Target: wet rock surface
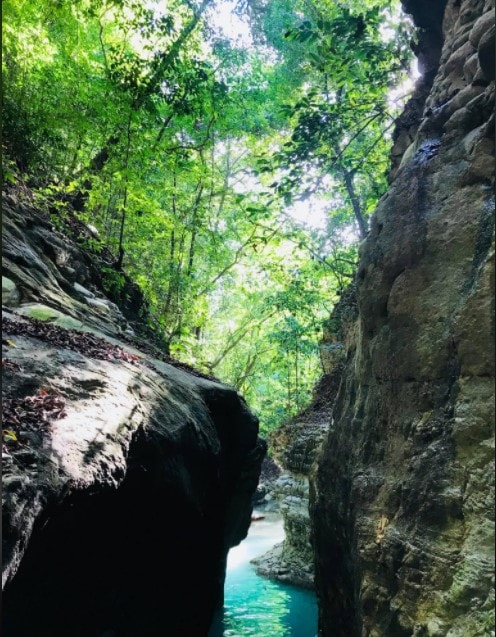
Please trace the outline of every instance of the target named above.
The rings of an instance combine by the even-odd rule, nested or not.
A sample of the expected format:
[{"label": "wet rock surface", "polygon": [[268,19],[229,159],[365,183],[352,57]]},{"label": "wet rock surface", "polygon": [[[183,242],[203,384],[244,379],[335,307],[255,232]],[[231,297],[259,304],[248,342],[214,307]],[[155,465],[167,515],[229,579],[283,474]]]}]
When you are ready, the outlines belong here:
[{"label": "wet rock surface", "polygon": [[350,313],[337,323],[344,336],[346,363],[328,431],[311,480],[311,509],[316,557],[316,588],[320,605],[320,634],[324,637],[375,637],[396,636],[479,637],[494,633],[494,299],[494,74],[484,48],[494,25],[494,4],[481,0],[435,3],[446,10],[438,22],[428,3],[413,0],[404,4],[422,28],[442,35],[442,47],[428,92],[422,80],[416,96],[421,116],[408,131],[412,138],[392,176],[392,184],[373,215],[370,233],[362,247],[356,287],[357,317]]},{"label": "wet rock surface", "polygon": [[[4,271],[13,285],[4,281],[5,302],[2,330],[2,396],[8,408],[3,433],[3,634],[7,637],[130,637],[159,635],[205,637],[215,608],[221,603],[227,550],[244,539],[250,524],[253,497],[267,445],[257,437],[258,422],[237,392],[195,372],[160,361],[156,347],[125,334],[128,320],[86,273],[94,266],[71,240],[57,233],[50,253],[36,231],[53,232],[33,207],[7,202]],[[70,259],[63,259],[57,251],[61,245]],[[98,297],[100,305],[86,303]]]}]

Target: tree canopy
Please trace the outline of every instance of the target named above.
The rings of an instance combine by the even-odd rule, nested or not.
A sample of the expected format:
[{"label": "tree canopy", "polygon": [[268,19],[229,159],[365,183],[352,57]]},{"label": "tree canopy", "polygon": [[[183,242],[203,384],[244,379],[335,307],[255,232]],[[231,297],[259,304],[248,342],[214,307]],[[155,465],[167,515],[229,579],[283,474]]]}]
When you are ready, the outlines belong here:
[{"label": "tree canopy", "polygon": [[[369,216],[386,186],[391,129],[404,96],[397,90],[407,78],[410,61],[410,26],[394,0],[250,0],[235,2],[212,0],[5,0],[3,4],[3,139],[5,154],[41,200],[50,202],[54,215],[63,216],[67,205],[98,228],[102,241],[93,248],[112,252],[111,279],[119,287],[122,267],[140,284],[150,305],[150,324],[166,352],[210,372],[241,390],[260,416],[265,432],[302,408],[320,371],[318,345],[322,322],[354,274],[358,242],[366,236]],[[309,223],[311,209],[320,211],[321,223]],[[13,179],[5,161],[4,180]]]}]

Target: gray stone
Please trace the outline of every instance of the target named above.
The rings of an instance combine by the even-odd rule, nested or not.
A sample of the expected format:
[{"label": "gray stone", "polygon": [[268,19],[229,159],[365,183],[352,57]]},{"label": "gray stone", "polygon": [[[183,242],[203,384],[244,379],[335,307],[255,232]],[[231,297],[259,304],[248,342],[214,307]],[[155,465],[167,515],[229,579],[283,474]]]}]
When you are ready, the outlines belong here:
[{"label": "gray stone", "polygon": [[110,308],[108,302],[102,299],[91,298],[87,298],[87,303],[92,306],[98,309],[98,311],[102,312],[105,314],[109,314],[110,312]]},{"label": "gray stone", "polygon": [[94,298],[95,294],[83,286],[76,282],[73,285],[74,290],[79,293],[86,297],[90,298]]},{"label": "gray stone", "polygon": [[495,38],[496,30],[494,24],[489,30],[483,34],[480,40],[477,52],[480,66],[484,74],[485,78],[489,81],[493,81],[495,78],[495,67],[496,63],[495,59],[496,55]]},{"label": "gray stone", "polygon": [[478,48],[480,41],[484,34],[489,32],[494,27],[495,21],[494,13],[494,9],[492,9],[484,13],[476,20],[470,32],[469,37],[470,42],[475,50]]},{"label": "gray stone", "polygon": [[86,224],[86,226],[88,230],[93,237],[94,238],[99,239],[100,237],[99,231],[98,230],[95,226],[90,224]]},{"label": "gray stone", "polygon": [[17,287],[13,281],[7,277],[2,276],[2,304],[8,307],[14,307],[18,305],[20,298],[20,293]]},{"label": "gray stone", "polygon": [[306,563],[303,556],[297,552],[285,550],[283,542],[276,545],[268,552],[252,560],[257,574],[263,577],[287,583],[308,589],[313,589],[314,585],[313,571],[313,567],[312,563]]},{"label": "gray stone", "polygon": [[58,310],[39,303],[35,303],[31,304],[24,304],[15,309],[21,315],[31,318],[49,322],[66,329],[86,330],[91,331],[90,328],[86,328],[82,322]]}]

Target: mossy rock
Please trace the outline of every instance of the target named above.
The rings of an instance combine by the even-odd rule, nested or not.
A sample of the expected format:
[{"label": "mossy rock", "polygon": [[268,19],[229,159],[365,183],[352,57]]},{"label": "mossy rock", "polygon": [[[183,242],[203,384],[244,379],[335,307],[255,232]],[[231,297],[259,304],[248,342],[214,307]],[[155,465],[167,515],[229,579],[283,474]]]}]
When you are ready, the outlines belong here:
[{"label": "mossy rock", "polygon": [[19,307],[17,311],[22,315],[27,317],[52,323],[55,325],[68,329],[74,329],[81,330],[85,329],[83,323],[80,321],[55,309],[42,304],[29,304]]},{"label": "mossy rock", "polygon": [[19,291],[15,283],[10,279],[8,277],[2,276],[2,304],[8,306],[8,307],[17,305],[19,301],[20,297]]}]

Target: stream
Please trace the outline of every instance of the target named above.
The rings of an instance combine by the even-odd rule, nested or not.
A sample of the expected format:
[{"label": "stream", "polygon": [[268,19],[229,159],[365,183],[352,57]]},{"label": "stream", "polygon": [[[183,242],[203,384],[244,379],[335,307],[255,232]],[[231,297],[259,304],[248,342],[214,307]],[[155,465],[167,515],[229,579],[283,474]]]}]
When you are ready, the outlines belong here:
[{"label": "stream", "polygon": [[283,523],[279,513],[264,513],[265,519],[252,522],[246,539],[238,546],[230,550],[228,557],[224,605],[215,618],[207,637],[315,637],[317,633],[317,606],[315,594],[310,591],[263,578],[258,576],[250,560],[264,553],[284,539]]}]

